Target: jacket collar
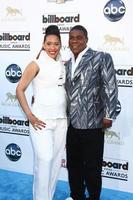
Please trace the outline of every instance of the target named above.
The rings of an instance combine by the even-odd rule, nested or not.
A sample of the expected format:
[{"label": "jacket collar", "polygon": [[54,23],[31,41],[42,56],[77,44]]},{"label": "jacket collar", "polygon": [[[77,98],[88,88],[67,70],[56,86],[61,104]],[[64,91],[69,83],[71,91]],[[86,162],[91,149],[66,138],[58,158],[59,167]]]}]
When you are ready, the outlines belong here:
[{"label": "jacket collar", "polygon": [[78,75],[82,70],[85,66],[86,68],[86,64],[92,59],[94,55],[94,52],[90,47],[83,55],[81,58],[81,59],[74,73],[73,78],[76,76],[78,76]]}]

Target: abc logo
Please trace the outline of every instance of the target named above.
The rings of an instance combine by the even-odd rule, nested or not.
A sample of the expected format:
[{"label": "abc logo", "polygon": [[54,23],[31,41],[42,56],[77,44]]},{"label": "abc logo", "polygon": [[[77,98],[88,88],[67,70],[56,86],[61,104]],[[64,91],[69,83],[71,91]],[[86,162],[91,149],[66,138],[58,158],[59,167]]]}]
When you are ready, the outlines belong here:
[{"label": "abc logo", "polygon": [[105,6],[103,12],[104,12],[104,16],[109,20],[113,22],[120,20],[124,15],[126,10],[124,3],[120,0],[110,0]]},{"label": "abc logo", "polygon": [[12,64],[8,66],[5,73],[6,77],[10,82],[14,83],[18,82],[21,77],[22,74],[21,69],[17,64]]},{"label": "abc logo", "polygon": [[22,154],[21,150],[19,146],[13,143],[12,143],[8,145],[5,150],[5,153],[9,160],[14,161],[18,161],[20,158]]}]

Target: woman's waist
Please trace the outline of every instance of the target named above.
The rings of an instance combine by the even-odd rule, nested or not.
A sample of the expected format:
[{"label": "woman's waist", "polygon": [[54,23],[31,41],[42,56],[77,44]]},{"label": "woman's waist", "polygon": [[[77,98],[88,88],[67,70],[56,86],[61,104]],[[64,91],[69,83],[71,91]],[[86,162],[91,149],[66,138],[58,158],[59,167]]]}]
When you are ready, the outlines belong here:
[{"label": "woman's waist", "polygon": [[56,118],[65,118],[66,116],[66,104],[59,105],[53,106],[55,105],[43,105],[34,103],[32,106],[32,112],[38,117],[43,119]]},{"label": "woman's waist", "polygon": [[49,86],[43,85],[39,87],[35,86],[33,87],[33,91],[36,93],[43,93],[41,92],[46,93],[55,93],[56,90],[56,92],[60,92],[63,91],[61,92],[65,91],[65,89],[64,85],[59,85],[49,87],[51,86]]},{"label": "woman's waist", "polygon": [[34,105],[35,103],[34,107],[35,105],[38,106],[39,104],[39,107],[48,106],[54,106],[52,107],[56,106],[55,107],[64,105],[65,103],[66,105],[66,100],[67,102],[65,94],[64,96],[54,96],[56,95],[50,96],[48,95],[43,97],[43,94],[41,97],[41,95],[39,96],[34,96]]},{"label": "woman's waist", "polygon": [[51,90],[53,91],[49,90],[37,91],[34,93],[34,103],[42,105],[58,105],[62,104],[66,102],[66,92],[63,88],[63,90]]},{"label": "woman's waist", "polygon": [[42,107],[42,108],[46,106],[47,107],[62,107],[66,106],[67,102],[67,100],[66,95],[60,96],[56,95],[48,96],[50,95],[45,96],[41,95],[36,96],[35,94],[34,99],[34,101],[33,106],[36,107],[40,107],[38,108]]}]

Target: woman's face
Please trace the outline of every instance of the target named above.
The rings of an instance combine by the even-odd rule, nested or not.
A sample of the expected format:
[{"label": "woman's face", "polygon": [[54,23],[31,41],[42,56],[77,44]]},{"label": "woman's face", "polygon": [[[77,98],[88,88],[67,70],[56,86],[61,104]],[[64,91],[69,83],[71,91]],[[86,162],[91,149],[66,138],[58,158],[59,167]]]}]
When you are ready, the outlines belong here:
[{"label": "woman's face", "polygon": [[53,35],[48,35],[46,38],[46,39],[43,45],[44,50],[45,50],[49,57],[54,58],[52,59],[56,59],[57,56],[59,52],[61,47],[61,43],[58,37],[59,36]]}]

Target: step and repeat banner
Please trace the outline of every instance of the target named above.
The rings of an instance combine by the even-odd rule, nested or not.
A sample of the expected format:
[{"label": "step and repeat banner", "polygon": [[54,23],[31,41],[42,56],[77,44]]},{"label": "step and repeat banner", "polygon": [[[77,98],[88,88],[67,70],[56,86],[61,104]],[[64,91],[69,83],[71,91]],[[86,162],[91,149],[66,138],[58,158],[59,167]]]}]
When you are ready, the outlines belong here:
[{"label": "step and repeat banner", "polygon": [[[39,0],[35,1],[29,0],[18,1],[14,0],[0,0],[0,168],[12,171],[20,172],[28,174],[33,174],[33,153],[29,135],[29,123],[24,114],[17,100],[15,92],[18,82],[26,66],[31,60],[35,58],[41,48],[46,27],[52,24],[56,24],[60,28],[62,40],[62,46],[61,53],[64,61],[69,60],[70,54],[68,43],[68,34],[72,26],[80,24],[87,28],[89,36],[88,46],[96,50],[109,52],[112,56],[114,61],[119,89],[119,94],[117,110],[118,115],[111,129],[106,130],[105,135],[105,145],[103,167],[102,173],[103,179],[103,187],[116,190],[133,193],[133,158],[132,154],[133,150],[133,114],[132,110],[133,88],[133,32],[131,28],[133,0],[95,0],[91,1],[87,0]],[[60,176],[60,180],[67,181],[67,176],[65,152],[61,165],[62,165]],[[30,86],[26,92],[27,97],[30,105],[32,94],[32,87]]]}]

